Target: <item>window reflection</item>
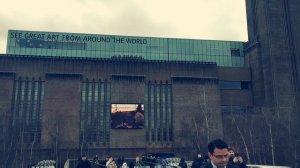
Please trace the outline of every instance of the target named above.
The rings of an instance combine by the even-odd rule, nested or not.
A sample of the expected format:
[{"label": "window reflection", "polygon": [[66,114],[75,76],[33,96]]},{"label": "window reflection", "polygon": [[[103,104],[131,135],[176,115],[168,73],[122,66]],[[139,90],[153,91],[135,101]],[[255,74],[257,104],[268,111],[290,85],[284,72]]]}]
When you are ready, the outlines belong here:
[{"label": "window reflection", "polygon": [[251,85],[249,84],[252,84],[248,81],[222,81],[222,79],[219,83],[220,85],[220,89],[227,90],[233,89],[242,90],[249,90]]}]

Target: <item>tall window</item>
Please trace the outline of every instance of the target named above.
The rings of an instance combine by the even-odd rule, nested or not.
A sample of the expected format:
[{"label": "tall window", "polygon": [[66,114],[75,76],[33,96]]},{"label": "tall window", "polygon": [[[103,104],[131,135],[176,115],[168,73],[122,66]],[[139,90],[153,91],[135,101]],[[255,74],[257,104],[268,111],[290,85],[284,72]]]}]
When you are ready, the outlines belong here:
[{"label": "tall window", "polygon": [[151,142],[157,143],[160,142],[168,142],[173,141],[172,128],[172,110],[171,101],[172,103],[171,96],[172,92],[171,85],[169,84],[152,84],[150,83],[146,85],[145,94],[145,110],[146,114],[145,118],[146,136],[146,141]]},{"label": "tall window", "polygon": [[81,143],[98,143],[104,145],[109,142],[110,118],[110,84],[107,82],[95,81],[91,81],[85,80],[82,84],[81,108],[80,129],[80,139]]},{"label": "tall window", "polygon": [[12,105],[12,125],[13,133],[12,138],[22,143],[40,142],[41,138],[41,120],[43,108],[44,90],[44,81],[34,79],[30,80],[28,78],[24,79],[20,78],[14,82],[13,98]]}]

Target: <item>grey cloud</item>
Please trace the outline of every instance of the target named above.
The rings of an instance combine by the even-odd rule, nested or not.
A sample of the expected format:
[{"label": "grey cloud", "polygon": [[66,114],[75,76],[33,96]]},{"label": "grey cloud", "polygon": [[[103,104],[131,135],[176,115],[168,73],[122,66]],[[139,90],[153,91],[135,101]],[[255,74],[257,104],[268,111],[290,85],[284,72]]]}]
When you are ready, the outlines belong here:
[{"label": "grey cloud", "polygon": [[0,38],[4,38],[5,37],[6,39],[7,33],[4,32],[6,32],[14,26],[11,25],[14,25],[14,20],[10,19],[9,17],[2,14],[0,14]]},{"label": "grey cloud", "polygon": [[235,18],[234,13],[230,13],[231,8],[221,8],[221,6],[218,10],[220,11],[219,14],[214,14],[214,20],[208,25],[206,30],[211,34],[209,35],[211,39],[220,40],[234,40],[239,41],[243,39],[246,40],[243,36],[245,33],[246,26],[239,22],[242,22],[242,20],[237,20],[241,18],[240,17],[236,17]]},{"label": "grey cloud", "polygon": [[120,31],[121,29],[121,33],[132,34],[130,35],[149,36],[166,36],[171,35],[174,30],[169,26],[165,24],[161,24],[152,19],[141,9],[137,7],[133,6],[125,8],[124,9],[124,10],[119,13],[118,17],[113,20],[109,22],[109,27],[112,27],[114,31]]},{"label": "grey cloud", "polygon": [[41,22],[39,28],[40,26],[43,30],[44,31],[77,31],[79,28],[75,22],[75,21],[68,20],[67,18],[62,17],[58,15],[51,15],[46,17],[45,17],[41,20],[44,20]]},{"label": "grey cloud", "polygon": [[15,25],[14,19],[13,21],[10,17],[9,17],[2,14],[0,14],[0,26],[1,24],[0,29],[0,53],[5,53],[6,49],[7,35],[9,29],[15,29],[14,25]]}]

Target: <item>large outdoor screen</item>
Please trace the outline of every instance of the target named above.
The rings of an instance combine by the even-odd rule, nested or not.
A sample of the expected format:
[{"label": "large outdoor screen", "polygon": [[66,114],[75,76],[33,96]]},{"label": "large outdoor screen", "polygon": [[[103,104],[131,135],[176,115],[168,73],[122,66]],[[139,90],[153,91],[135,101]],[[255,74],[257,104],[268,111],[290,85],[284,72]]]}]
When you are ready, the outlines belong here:
[{"label": "large outdoor screen", "polygon": [[115,104],[111,104],[111,128],[116,129],[140,129],[144,128],[144,104],[140,103],[128,104],[117,103]]}]

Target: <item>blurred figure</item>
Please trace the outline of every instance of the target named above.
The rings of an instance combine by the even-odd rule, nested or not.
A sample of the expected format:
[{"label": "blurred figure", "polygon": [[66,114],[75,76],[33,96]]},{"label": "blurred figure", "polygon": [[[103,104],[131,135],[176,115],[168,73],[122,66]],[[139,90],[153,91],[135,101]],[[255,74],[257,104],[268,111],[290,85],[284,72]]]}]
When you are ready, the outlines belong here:
[{"label": "blurred figure", "polygon": [[210,161],[210,160],[207,154],[205,154],[203,158],[204,159],[202,165],[205,163],[211,162]]},{"label": "blurred figure", "polygon": [[128,168],[128,166],[126,162],[123,162],[122,166],[120,167],[123,168]]},{"label": "blurred figure", "polygon": [[144,166],[142,162],[141,161],[139,156],[136,157],[135,166],[141,167],[139,166]]},{"label": "blurred figure", "polygon": [[124,160],[123,156],[121,159],[120,155],[117,160],[117,167],[120,168],[123,164]]},{"label": "blurred figure", "polygon": [[187,168],[187,163],[186,163],[184,158],[181,158],[179,164],[180,167],[183,168]]},{"label": "blurred figure", "polygon": [[117,166],[115,162],[116,161],[114,161],[112,156],[110,156],[109,155],[108,160],[106,163],[106,167],[109,168],[117,168]]},{"label": "blurred figure", "polygon": [[195,159],[194,159],[192,164],[192,168],[200,168],[202,165],[204,161],[204,159],[200,153],[199,153]]},{"label": "blurred figure", "polygon": [[93,162],[95,166],[95,167],[99,167],[100,163],[100,159],[99,161],[98,155],[95,155],[94,159],[93,157]]},{"label": "blurred figure", "polygon": [[77,168],[91,168],[91,164],[88,160],[86,156],[87,155],[82,155],[80,160],[77,166]]},{"label": "blurred figure", "polygon": [[235,151],[234,153],[233,148],[229,147],[228,148],[229,155],[229,159],[228,163],[230,164],[234,164],[233,160],[235,156]]},{"label": "blurred figure", "polygon": [[244,162],[242,157],[237,154],[236,155],[233,160],[233,164],[234,164],[236,168],[247,168],[246,164]]},{"label": "blurred figure", "polygon": [[129,168],[134,168],[134,166],[135,166],[133,161],[132,160],[129,164]]}]

